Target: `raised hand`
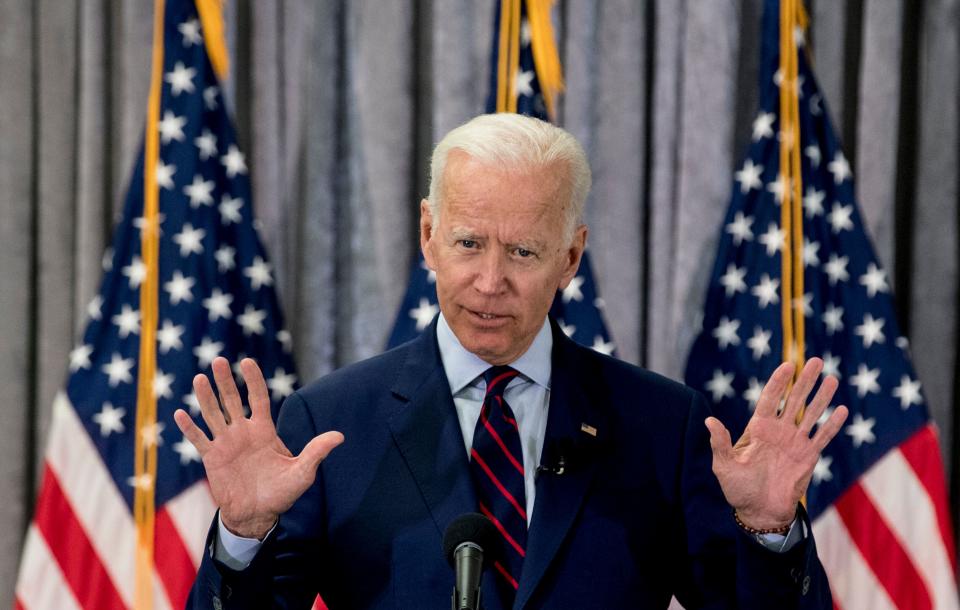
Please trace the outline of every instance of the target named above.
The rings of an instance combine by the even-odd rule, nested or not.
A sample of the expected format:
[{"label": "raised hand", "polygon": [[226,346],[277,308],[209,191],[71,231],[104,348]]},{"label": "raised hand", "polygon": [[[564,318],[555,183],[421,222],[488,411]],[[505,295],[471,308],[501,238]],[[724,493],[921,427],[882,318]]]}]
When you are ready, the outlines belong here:
[{"label": "raised hand", "polygon": [[196,448],[202,459],[214,500],[219,505],[222,522],[232,532],[241,536],[261,539],[268,533],[280,514],[288,509],[314,481],[318,464],[344,439],[340,432],[327,432],[315,437],[304,447],[299,456],[294,457],[277,435],[270,413],[270,403],[266,384],[259,368],[252,359],[243,359],[241,369],[247,388],[251,417],[245,417],[241,399],[227,360],[219,356],[211,364],[222,403],[222,411],[207,377],[201,374],[194,377],[193,384],[203,417],[213,437],[211,441],[183,409],[176,410],[174,417],[179,429]]},{"label": "raised hand", "polygon": [[848,414],[846,407],[838,406],[811,438],[810,432],[827,407],[838,386],[838,381],[832,376],[826,377],[797,424],[797,418],[823,367],[823,361],[812,357],[804,367],[785,402],[782,413],[777,412],[794,371],[793,363],[783,363],[774,371],[761,394],[754,413],[737,443],[732,446],[730,434],[718,419],[711,417],[706,419],[713,456],[713,468],[726,498],[744,524],[757,529],[776,529],[789,525],[795,517],[797,503],[805,493],[820,453],[840,429]]}]

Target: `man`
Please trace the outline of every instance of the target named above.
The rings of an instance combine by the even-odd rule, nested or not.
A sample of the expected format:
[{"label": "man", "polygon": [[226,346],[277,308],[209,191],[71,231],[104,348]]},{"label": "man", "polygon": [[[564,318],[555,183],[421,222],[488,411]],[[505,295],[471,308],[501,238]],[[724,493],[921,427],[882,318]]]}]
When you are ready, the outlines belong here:
[{"label": "man", "polygon": [[804,405],[823,364],[812,358],[787,394],[793,368],[785,363],[771,376],[743,437],[733,446],[724,425],[710,416],[703,397],[684,386],[572,343],[546,315],[555,294],[573,279],[586,243],[587,229],[580,220],[591,177],[583,150],[568,133],[547,123],[516,114],[480,116],[446,135],[433,153],[430,197],[421,203],[420,242],[427,263],[435,272],[441,314],[420,338],[378,357],[344,368],[295,393],[283,406],[275,432],[263,377],[252,360],[241,362],[252,416],[246,418],[226,360],[212,363],[222,410],[206,377],[198,374],[194,385],[212,441],[180,410],[175,421],[202,456],[219,511],[191,599],[192,607],[307,608],[318,591],[331,608],[447,608],[454,577],[440,550],[443,531],[459,514],[482,510],[497,526],[496,561],[483,577],[484,608],[664,608],[674,594],[686,607],[829,608],[831,596],[800,504],[820,451],[840,428],[847,411],[841,406],[810,436],[837,386],[828,376],[806,410]]}]

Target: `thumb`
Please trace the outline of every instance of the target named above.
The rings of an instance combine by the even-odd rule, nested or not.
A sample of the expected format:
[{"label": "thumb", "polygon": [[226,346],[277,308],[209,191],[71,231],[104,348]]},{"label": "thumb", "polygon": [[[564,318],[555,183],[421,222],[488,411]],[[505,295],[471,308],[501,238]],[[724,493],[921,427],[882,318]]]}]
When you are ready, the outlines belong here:
[{"label": "thumb", "polygon": [[719,459],[726,460],[732,450],[732,440],[729,432],[723,424],[716,418],[711,416],[705,420],[705,424],[710,434],[710,443],[715,459]]},{"label": "thumb", "polygon": [[343,442],[344,438],[343,434],[337,431],[330,431],[314,437],[303,449],[296,459],[299,466],[305,470],[313,472],[332,450]]}]

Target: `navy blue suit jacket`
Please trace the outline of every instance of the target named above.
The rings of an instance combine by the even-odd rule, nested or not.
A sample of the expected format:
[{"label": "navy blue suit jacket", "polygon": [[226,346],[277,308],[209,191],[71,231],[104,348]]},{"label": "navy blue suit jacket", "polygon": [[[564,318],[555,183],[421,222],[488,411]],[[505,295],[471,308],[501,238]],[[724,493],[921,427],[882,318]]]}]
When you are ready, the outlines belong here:
[{"label": "navy blue suit jacket", "polygon": [[[551,393],[544,453],[563,453],[567,466],[563,474],[541,473],[515,608],[665,608],[673,594],[688,608],[831,608],[829,589],[811,537],[783,555],[765,549],[736,526],[711,469],[711,454],[704,420],[709,412],[701,395],[680,384],[573,343],[554,327]],[[315,484],[286,512],[247,570],[233,572],[206,553],[188,608],[307,608],[318,591],[331,608],[449,609],[454,574],[441,555],[441,539],[446,526],[459,515],[477,510],[464,443],[437,345],[434,324],[421,338],[376,357],[334,372],[291,396],[281,409],[277,429],[294,455],[317,433],[340,429],[347,439],[320,466]],[[493,574],[487,573],[482,584],[486,610],[502,610],[493,589]],[[596,430],[595,436],[581,430],[584,424]]]}]

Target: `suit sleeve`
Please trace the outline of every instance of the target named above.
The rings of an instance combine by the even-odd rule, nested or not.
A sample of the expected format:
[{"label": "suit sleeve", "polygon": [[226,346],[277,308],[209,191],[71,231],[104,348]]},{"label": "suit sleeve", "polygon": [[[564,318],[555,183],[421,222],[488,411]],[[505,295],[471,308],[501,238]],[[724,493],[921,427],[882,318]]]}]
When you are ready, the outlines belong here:
[{"label": "suit sleeve", "polygon": [[712,454],[709,443],[709,433],[704,423],[710,412],[702,395],[695,392],[686,426],[681,471],[681,488],[687,549],[687,576],[678,583],[676,595],[685,608],[803,609],[808,610],[833,608],[827,578],[818,558],[809,521],[801,506],[799,513],[807,532],[807,537],[788,551],[780,553],[767,549],[737,525],[712,470]]},{"label": "suit sleeve", "polygon": [[[322,463],[315,482],[280,520],[276,528],[267,538],[250,565],[245,570],[235,571],[213,558],[213,546],[216,542],[217,522],[216,516],[209,532],[201,565],[187,604],[187,609],[260,610],[267,608],[308,610],[323,584],[324,507]],[[319,432],[302,398],[295,392],[284,404],[279,416],[278,434],[294,456]]]}]

